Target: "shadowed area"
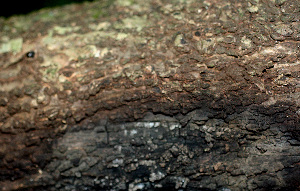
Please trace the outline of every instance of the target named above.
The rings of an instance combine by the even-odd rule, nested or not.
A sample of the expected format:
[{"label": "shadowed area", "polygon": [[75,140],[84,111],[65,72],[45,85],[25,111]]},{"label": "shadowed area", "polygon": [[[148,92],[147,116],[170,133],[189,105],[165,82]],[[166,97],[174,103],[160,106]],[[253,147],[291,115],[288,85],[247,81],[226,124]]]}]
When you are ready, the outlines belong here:
[{"label": "shadowed area", "polygon": [[91,1],[93,0],[41,0],[35,0],[25,1],[19,0],[16,0],[12,1],[6,1],[5,4],[2,5],[0,9],[0,16],[7,17],[13,16],[14,15],[18,15],[27,14],[31,12],[36,11],[43,8],[47,8],[65,5],[73,3],[80,3],[88,1],[92,2]]}]

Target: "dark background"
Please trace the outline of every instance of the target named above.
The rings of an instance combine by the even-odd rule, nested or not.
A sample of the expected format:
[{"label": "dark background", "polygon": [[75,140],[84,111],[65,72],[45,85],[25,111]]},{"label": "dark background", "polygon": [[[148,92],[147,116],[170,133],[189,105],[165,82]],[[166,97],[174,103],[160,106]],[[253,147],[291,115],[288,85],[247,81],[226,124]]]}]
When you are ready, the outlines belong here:
[{"label": "dark background", "polygon": [[72,3],[80,3],[86,1],[94,1],[92,0],[16,0],[10,0],[6,1],[3,1],[1,6],[0,4],[0,16],[5,17],[9,17],[13,15],[27,14],[33,11],[38,10],[42,8],[49,7],[59,6]]}]

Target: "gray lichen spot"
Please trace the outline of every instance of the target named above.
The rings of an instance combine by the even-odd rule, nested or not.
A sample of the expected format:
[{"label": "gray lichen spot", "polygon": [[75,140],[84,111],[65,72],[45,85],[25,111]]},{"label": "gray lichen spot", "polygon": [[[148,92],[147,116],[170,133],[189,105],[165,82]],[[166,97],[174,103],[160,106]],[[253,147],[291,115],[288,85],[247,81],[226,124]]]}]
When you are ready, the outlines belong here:
[{"label": "gray lichen spot", "polygon": [[259,9],[258,10],[258,6],[250,6],[248,9],[249,12],[252,13],[257,13]]},{"label": "gray lichen spot", "polygon": [[208,38],[210,39],[205,39],[198,42],[197,45],[198,50],[199,50],[204,53],[208,53],[208,54],[212,52],[213,51],[209,49],[214,47],[216,43],[216,39],[214,38]]},{"label": "gray lichen spot", "polygon": [[183,47],[185,43],[183,42],[185,42],[183,34],[179,34],[175,37],[174,44],[175,46],[179,47]]},{"label": "gray lichen spot", "polygon": [[149,180],[152,182],[156,182],[155,181],[163,179],[166,175],[163,173],[159,171],[156,173],[151,173],[150,176]]},{"label": "gray lichen spot", "polygon": [[242,45],[242,49],[251,48],[253,45],[251,40],[247,38],[246,37],[245,35],[244,37],[242,37],[241,41]]},{"label": "gray lichen spot", "polygon": [[257,13],[260,7],[259,0],[254,0],[250,2],[248,2],[248,6],[250,6],[246,9],[251,13]]},{"label": "gray lichen spot", "polygon": [[276,32],[280,34],[281,35],[285,36],[289,36],[293,34],[293,30],[291,29],[289,25],[285,24],[282,24],[278,25],[274,27],[275,31]]},{"label": "gray lichen spot", "polygon": [[141,69],[141,66],[137,64],[129,64],[123,71],[125,76],[129,79],[133,81],[134,80],[139,77],[141,77],[143,73]]}]

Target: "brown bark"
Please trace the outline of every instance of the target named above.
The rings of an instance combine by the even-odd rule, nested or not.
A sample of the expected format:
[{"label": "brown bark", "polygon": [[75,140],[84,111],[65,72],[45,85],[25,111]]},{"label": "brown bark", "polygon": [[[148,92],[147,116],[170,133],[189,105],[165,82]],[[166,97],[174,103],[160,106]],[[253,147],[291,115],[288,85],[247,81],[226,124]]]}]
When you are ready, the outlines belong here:
[{"label": "brown bark", "polygon": [[299,129],[300,110],[299,19],[299,1],[293,1],[201,1],[164,1],[156,0],[145,2],[119,1],[99,1],[44,10],[29,15],[0,20],[1,27],[0,66],[0,159],[0,184],[3,190],[36,190],[40,189],[49,190],[110,190],[157,190],[161,189],[214,190],[230,189],[234,190],[299,189],[300,140]]}]

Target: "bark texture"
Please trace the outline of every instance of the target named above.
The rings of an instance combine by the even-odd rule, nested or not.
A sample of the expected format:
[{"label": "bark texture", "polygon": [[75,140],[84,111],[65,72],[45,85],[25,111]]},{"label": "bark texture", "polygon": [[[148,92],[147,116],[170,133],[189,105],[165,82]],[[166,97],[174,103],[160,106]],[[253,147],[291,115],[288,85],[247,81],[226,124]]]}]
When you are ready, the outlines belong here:
[{"label": "bark texture", "polygon": [[0,184],[2,190],[204,190],[300,190],[300,51],[300,2],[281,0],[247,0],[243,1],[231,0],[177,0],[167,1],[163,0],[143,1],[122,0],[112,1],[107,0],[43,10],[24,16],[18,16],[0,20]]}]

